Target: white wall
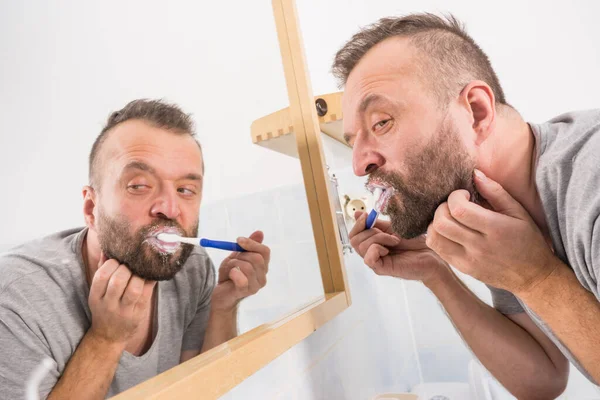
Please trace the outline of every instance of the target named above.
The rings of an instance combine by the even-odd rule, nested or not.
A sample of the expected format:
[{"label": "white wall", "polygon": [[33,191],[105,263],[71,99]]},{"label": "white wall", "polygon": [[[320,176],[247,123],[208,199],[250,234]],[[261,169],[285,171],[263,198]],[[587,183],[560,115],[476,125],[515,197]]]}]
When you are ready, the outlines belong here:
[{"label": "white wall", "polygon": [[[0,206],[3,211],[0,251],[10,245],[60,229],[82,224],[80,187],[87,182],[87,153],[107,114],[135,97],[164,97],[194,114],[205,149],[207,168],[203,228],[216,233],[220,226],[217,203],[252,197],[255,192],[282,192],[302,181],[297,161],[250,144],[249,125],[254,119],[288,105],[270,2],[104,1],[68,1],[56,2],[0,0]],[[338,90],[328,70],[334,53],[358,28],[381,17],[415,11],[450,11],[466,22],[469,30],[491,58],[509,100],[529,121],[540,122],[567,110],[598,107],[600,96],[600,28],[595,21],[600,9],[596,0],[553,3],[537,0],[491,2],[414,0],[398,1],[338,0],[334,1],[298,0],[305,45],[315,95]],[[352,307],[226,395],[230,399],[364,399],[384,391],[404,391],[421,382],[467,381],[466,365],[471,356],[431,295],[420,284],[376,277],[353,254],[346,259],[354,303]],[[594,396],[590,385],[574,373],[568,398],[582,399]],[[276,296],[275,282],[287,277],[270,274],[271,295]],[[339,184],[351,187],[357,183],[346,174]],[[471,284],[484,297],[489,296],[481,285]]]},{"label": "white wall", "polygon": [[210,202],[302,181],[299,161],[253,145],[250,138],[251,121],[288,105],[287,94],[270,2],[237,2],[235,8],[228,2],[150,1],[63,1],[59,2],[2,0],[0,9],[0,174],[2,181],[0,205],[4,211],[3,230],[0,234],[0,249],[27,239],[84,223],[81,212],[81,187],[87,183],[87,157],[92,144],[110,112],[139,97],[163,98],[179,104],[195,117],[199,137],[205,149],[207,172],[204,203]]},{"label": "white wall", "polygon": [[[359,27],[370,23],[383,16],[398,15],[414,11],[451,12],[467,23],[468,30],[489,56],[499,76],[509,102],[519,110],[528,121],[541,122],[568,110],[600,107],[600,51],[599,47],[600,29],[595,20],[600,11],[599,3],[594,1],[578,1],[560,4],[534,0],[493,2],[469,1],[368,1],[364,0],[336,1],[299,0],[298,4],[311,77],[315,94],[338,90],[329,72],[333,54]],[[435,299],[421,284],[376,277],[366,269],[354,254],[345,258],[354,302],[350,309],[223,397],[227,399],[267,398],[292,399],[365,399],[378,393],[407,390],[416,384],[444,381],[468,382],[468,364],[471,356]],[[600,393],[573,367],[569,385],[561,399],[600,399]],[[463,277],[481,298],[489,303],[490,297],[485,286],[467,277]],[[350,186],[349,191],[356,190],[356,183],[342,171],[336,171],[341,185]]]}]

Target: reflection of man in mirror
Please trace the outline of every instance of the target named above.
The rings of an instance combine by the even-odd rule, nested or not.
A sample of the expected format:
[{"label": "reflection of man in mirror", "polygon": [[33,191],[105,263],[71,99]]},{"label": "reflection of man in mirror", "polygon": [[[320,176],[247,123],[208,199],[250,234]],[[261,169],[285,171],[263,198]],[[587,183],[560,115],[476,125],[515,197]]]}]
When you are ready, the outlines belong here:
[{"label": "reflection of man in mirror", "polygon": [[[336,55],[332,69],[345,88],[343,106],[345,137],[353,149],[353,167],[356,175],[369,177],[368,186],[384,189],[381,206],[392,222],[379,221],[372,230],[365,230],[365,213],[360,216],[351,234],[351,244],[377,274],[421,281],[437,296],[465,341],[488,370],[518,398],[556,398],[566,387],[570,360],[593,382],[600,382],[600,343],[597,338],[600,327],[600,186],[600,109],[568,113],[542,124],[528,124],[508,102],[486,55],[453,17],[441,18],[427,13],[397,18],[385,18],[355,34]],[[449,265],[489,285],[492,294],[494,309],[475,297],[455,275]]]},{"label": "reflection of man in mirror", "polygon": [[175,106],[158,101],[136,100],[112,115],[93,145],[89,161],[90,185],[83,188],[85,227],[61,232],[16,248],[0,259],[0,268],[3,278],[0,287],[0,386],[6,398],[23,398],[26,379],[45,356],[53,360],[53,367],[40,386],[40,394],[52,398],[103,398],[125,390],[236,336],[237,303],[243,298],[255,293],[265,285],[270,255],[270,249],[262,244],[263,234],[259,231],[237,241],[247,252],[233,253],[223,261],[216,277],[213,264],[204,249],[190,245],[166,243],[156,237],[161,232],[197,237],[204,172],[202,150],[195,138],[191,117]]}]

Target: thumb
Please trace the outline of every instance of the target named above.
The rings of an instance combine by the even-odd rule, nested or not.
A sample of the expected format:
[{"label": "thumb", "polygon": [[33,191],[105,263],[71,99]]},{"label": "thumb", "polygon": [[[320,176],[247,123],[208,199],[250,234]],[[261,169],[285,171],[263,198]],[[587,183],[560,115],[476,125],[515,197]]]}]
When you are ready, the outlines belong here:
[{"label": "thumb", "polygon": [[478,192],[490,205],[496,212],[509,216],[522,219],[523,217],[530,218],[527,212],[518,201],[513,198],[500,184],[492,180],[479,170],[475,169],[474,173],[475,177],[474,181]]},{"label": "thumb", "polygon": [[262,243],[264,239],[264,233],[261,231],[260,230],[253,232],[248,238],[259,243]]},{"label": "thumb", "polygon": [[102,266],[108,259],[103,251],[101,249],[100,256],[98,266],[98,268],[102,267]]}]

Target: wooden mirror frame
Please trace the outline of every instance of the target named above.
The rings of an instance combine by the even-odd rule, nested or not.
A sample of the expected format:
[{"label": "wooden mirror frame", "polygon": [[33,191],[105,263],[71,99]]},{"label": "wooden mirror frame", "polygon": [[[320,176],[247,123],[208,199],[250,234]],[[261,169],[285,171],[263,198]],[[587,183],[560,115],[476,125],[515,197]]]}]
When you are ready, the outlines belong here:
[{"label": "wooden mirror frame", "polygon": [[173,368],[114,397],[118,400],[131,399],[211,399],[218,398],[314,332],[348,307],[351,303],[334,206],[331,199],[328,174],[326,169],[319,121],[311,86],[300,31],[295,0],[273,0],[272,4],[283,63],[290,107],[256,121],[253,127],[280,123],[282,114],[287,128],[294,133],[301,166],[324,290],[323,296],[272,323],[264,324]]}]

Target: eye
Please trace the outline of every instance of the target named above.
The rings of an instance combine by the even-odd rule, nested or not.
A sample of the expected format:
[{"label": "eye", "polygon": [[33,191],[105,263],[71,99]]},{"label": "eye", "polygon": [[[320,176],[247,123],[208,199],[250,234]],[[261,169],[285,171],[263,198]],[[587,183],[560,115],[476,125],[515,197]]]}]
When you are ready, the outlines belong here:
[{"label": "eye", "polygon": [[386,119],[378,122],[372,127],[372,130],[376,132],[384,128],[390,123],[391,119]]},{"label": "eye", "polygon": [[178,188],[177,191],[182,194],[189,196],[192,196],[196,194],[196,192],[188,188],[186,188],[180,187],[182,188]]},{"label": "eye", "polygon": [[134,192],[140,192],[150,188],[148,187],[150,186],[143,184],[133,184],[127,186],[127,189]]}]

